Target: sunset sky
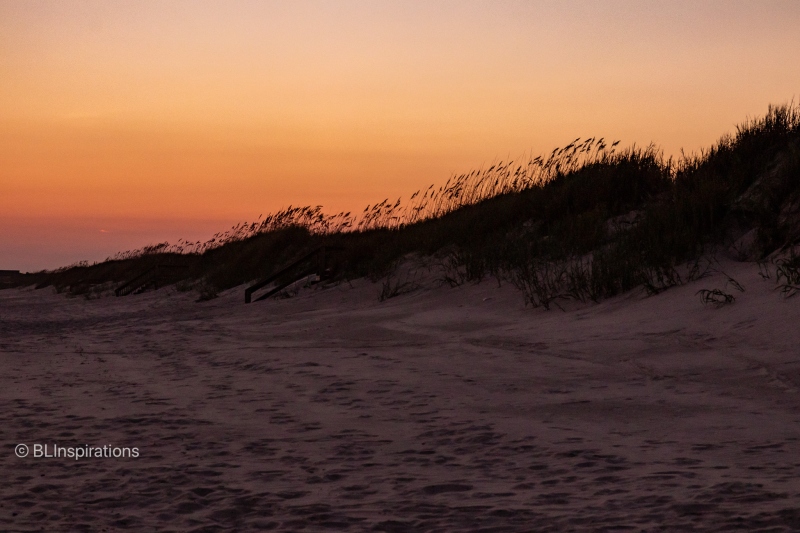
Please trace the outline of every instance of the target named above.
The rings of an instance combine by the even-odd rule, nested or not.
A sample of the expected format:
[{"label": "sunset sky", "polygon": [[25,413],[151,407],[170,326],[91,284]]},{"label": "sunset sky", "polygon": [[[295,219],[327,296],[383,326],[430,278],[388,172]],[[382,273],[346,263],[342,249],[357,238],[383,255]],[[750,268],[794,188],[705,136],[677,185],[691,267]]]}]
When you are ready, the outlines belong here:
[{"label": "sunset sky", "polygon": [[433,1],[230,1],[0,0],[0,269],[34,270],[59,267],[79,260],[101,260],[121,250],[181,237],[197,240],[288,205],[323,205],[329,212],[358,209],[387,197],[397,198],[495,160],[547,152],[578,137],[602,136],[627,145],[657,143],[668,155],[705,148],[746,118],[763,114],[768,106],[800,98],[800,3],[796,1]]}]

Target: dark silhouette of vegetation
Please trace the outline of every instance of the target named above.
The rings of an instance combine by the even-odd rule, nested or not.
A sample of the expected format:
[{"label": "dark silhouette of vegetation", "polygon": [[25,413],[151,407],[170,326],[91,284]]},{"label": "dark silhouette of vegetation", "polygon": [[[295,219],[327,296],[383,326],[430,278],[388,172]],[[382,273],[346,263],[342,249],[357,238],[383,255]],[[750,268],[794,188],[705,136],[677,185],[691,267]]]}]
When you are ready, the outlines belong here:
[{"label": "dark silhouette of vegetation", "polygon": [[[791,104],[769,108],[765,116],[748,120],[705,152],[666,160],[654,145],[618,150],[616,142],[609,145],[602,139],[579,139],[545,157],[532,158],[522,163],[500,162],[483,169],[452,177],[443,186],[415,192],[407,202],[385,200],[357,214],[325,215],[320,207],[288,208],[255,222],[240,224],[204,243],[182,241],[175,245],[164,243],[124,253],[94,265],[83,264],[25,276],[17,284],[36,284],[75,294],[87,294],[103,284],[119,284],[159,264],[180,264],[183,275],[179,287],[199,286],[208,295],[267,276],[280,265],[319,246],[342,247],[337,271],[342,279],[367,276],[385,280],[381,299],[404,291],[392,269],[408,254],[430,258],[444,268],[443,281],[454,286],[492,276],[520,287],[527,303],[548,308],[564,300],[598,301],[641,286],[650,295],[701,276],[700,257],[721,250],[743,260],[773,260],[786,295],[795,293],[799,284],[794,246],[800,242],[800,105]],[[708,294],[704,300],[713,303],[725,295]]]}]

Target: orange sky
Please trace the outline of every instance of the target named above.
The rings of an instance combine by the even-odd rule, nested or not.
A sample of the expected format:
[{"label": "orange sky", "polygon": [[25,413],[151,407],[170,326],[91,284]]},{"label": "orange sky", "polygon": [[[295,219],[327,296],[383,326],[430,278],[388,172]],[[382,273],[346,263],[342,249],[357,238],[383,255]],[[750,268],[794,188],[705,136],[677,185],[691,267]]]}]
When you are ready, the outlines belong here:
[{"label": "orange sky", "polygon": [[204,238],[233,224],[288,205],[322,204],[331,211],[357,209],[386,197],[397,197],[502,157],[544,153],[579,136],[604,136],[627,144],[656,142],[669,154],[706,147],[747,117],[765,113],[767,105],[800,97],[800,2],[736,1],[673,2],[397,1],[77,1],[0,0],[0,268],[31,270],[56,267],[82,259],[99,260],[117,251],[166,239]]}]

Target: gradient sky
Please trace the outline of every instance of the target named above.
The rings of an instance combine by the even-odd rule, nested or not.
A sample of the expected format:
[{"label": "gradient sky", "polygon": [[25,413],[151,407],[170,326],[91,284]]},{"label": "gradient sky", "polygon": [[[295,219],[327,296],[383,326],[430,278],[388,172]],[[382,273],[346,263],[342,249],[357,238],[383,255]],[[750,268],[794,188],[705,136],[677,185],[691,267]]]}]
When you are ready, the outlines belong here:
[{"label": "gradient sky", "polygon": [[546,152],[577,137],[602,136],[627,144],[656,142],[668,155],[705,148],[746,118],[764,114],[769,103],[783,104],[800,95],[800,3],[796,1],[441,1],[228,1],[0,0],[0,269],[33,270],[58,267],[79,260],[101,260],[115,252],[168,239],[204,239],[219,230],[288,205],[324,205],[328,211],[355,210],[388,197],[395,198],[498,159]]}]

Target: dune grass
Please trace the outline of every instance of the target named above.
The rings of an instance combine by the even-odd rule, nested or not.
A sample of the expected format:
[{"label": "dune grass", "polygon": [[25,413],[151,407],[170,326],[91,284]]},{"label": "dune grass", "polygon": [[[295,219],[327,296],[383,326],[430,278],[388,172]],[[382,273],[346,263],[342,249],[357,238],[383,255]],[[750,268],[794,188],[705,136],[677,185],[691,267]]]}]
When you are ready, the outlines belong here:
[{"label": "dune grass", "polygon": [[[342,277],[390,278],[398,261],[410,254],[431,258],[444,267],[443,281],[453,286],[493,276],[518,286],[528,304],[550,308],[563,300],[598,301],[641,286],[651,295],[701,275],[700,257],[719,249],[750,260],[772,257],[786,294],[794,294],[800,281],[796,276],[798,262],[793,247],[800,242],[800,105],[770,106],[766,115],[746,121],[707,150],[667,160],[656,146],[619,148],[617,142],[608,144],[604,139],[579,139],[546,155],[504,162],[450,178],[444,185],[414,192],[407,201],[386,199],[357,213],[326,214],[321,207],[291,207],[219,233],[206,242],[162,243],[122,253],[95,265],[82,264],[26,277],[26,281],[81,295],[102,283],[121,282],[157,263],[184,265],[182,287],[199,286],[209,295],[263,277],[293,257],[321,245],[342,247],[338,271]],[[402,292],[390,283],[382,298]]]}]

